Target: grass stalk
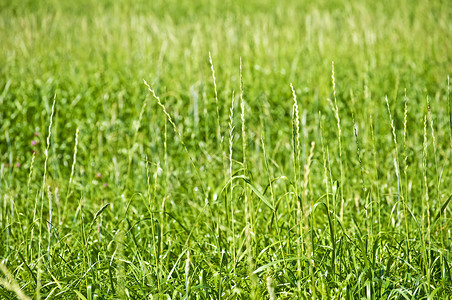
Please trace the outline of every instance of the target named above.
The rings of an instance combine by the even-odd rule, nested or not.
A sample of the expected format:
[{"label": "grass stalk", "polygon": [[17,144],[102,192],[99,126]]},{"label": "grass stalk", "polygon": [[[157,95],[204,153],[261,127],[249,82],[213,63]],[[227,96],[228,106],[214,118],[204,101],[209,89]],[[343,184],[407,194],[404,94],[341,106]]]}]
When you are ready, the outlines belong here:
[{"label": "grass stalk", "polygon": [[328,99],[335,115],[336,121],[337,121],[338,135],[339,160],[340,166],[340,195],[341,199],[340,216],[341,221],[343,221],[343,212],[345,203],[344,202],[344,193],[343,189],[344,173],[343,167],[342,146],[342,135],[341,124],[337,102],[336,91],[335,75],[334,66],[334,61],[332,61],[332,76],[331,74],[333,90],[334,106],[333,105],[330,99]]},{"label": "grass stalk", "polygon": [[[397,229],[398,227],[400,231],[400,220],[401,222],[400,213],[400,203],[401,193],[400,188],[399,163],[399,155],[396,131],[395,128],[390,108],[389,103],[388,97],[386,95],[385,99],[387,107],[390,122],[395,150],[394,159],[394,164],[397,181],[397,217],[399,223],[397,225]],[[394,222],[393,221],[393,226],[395,226]]]},{"label": "grass stalk", "polygon": [[79,135],[79,128],[77,127],[75,135],[75,142],[73,154],[73,161],[71,169],[71,172],[68,185],[65,201],[63,206],[63,210],[66,211],[66,207],[68,199],[72,192],[71,190],[72,186],[73,178],[75,172],[75,168],[77,159],[78,141]]},{"label": "grass stalk", "polygon": [[[233,122],[234,118],[234,105],[235,95],[233,90],[232,96],[230,112],[228,126],[229,124],[229,164],[230,194],[229,203],[231,215],[231,221],[228,226],[232,229],[232,247],[231,251],[234,263],[233,269],[235,274],[235,267],[237,259],[236,256],[236,250],[235,227],[235,219],[234,214],[235,208],[234,204],[233,191],[234,186],[233,185],[233,150],[234,128]],[[229,208],[226,202],[226,215]]]},{"label": "grass stalk", "polygon": [[[373,117],[371,115],[369,116],[370,120],[370,127],[372,143],[372,148],[374,165],[375,175],[375,184],[374,184],[376,191],[377,211],[378,209],[377,216],[378,228],[378,232],[381,232],[381,206],[380,185],[380,181],[378,167],[379,162],[378,161],[377,151],[377,147]],[[372,219],[372,225],[371,229],[373,232],[374,222],[373,217]],[[375,202],[376,201],[371,201],[371,203]],[[372,207],[373,209],[373,204]]]},{"label": "grass stalk", "polygon": [[319,110],[319,118],[320,134],[321,144],[322,158],[324,175],[324,179],[323,179],[325,186],[325,191],[327,200],[327,204],[329,210],[330,208],[330,194],[328,181],[329,181],[327,165],[326,152],[324,138],[324,124],[323,126],[324,121],[320,112]]},{"label": "grass stalk", "polygon": [[212,78],[214,87],[215,99],[216,106],[217,126],[217,140],[220,147],[220,150],[223,151],[223,140],[221,132],[221,127],[220,116],[219,105],[217,88],[216,81],[214,66],[211,54],[209,51],[209,60],[212,74]]},{"label": "grass stalk", "polygon": [[[451,163],[452,165],[452,113],[450,95],[450,78],[451,77],[447,76],[447,94],[448,104],[449,124],[449,149],[448,153],[449,159],[449,167]],[[450,241],[451,239],[450,232],[451,231],[446,229],[447,227],[447,214],[445,209],[444,214],[444,216],[443,221],[444,219],[443,227],[446,231],[446,235],[445,240]],[[450,251],[447,256],[450,261]],[[450,174],[449,172],[450,176],[452,176],[451,172]]]},{"label": "grass stalk", "polygon": [[[307,257],[309,261],[309,274],[311,278],[311,294],[314,299],[316,298],[316,292],[314,272],[315,263],[313,258],[314,252],[314,214],[313,212],[314,204],[312,201],[309,205],[309,210],[307,210],[303,219],[304,221],[304,235],[306,239],[306,249]],[[310,174],[311,169],[310,169],[313,157],[314,157],[315,142],[313,141],[311,144],[309,155],[306,163],[304,166],[303,191],[303,203],[307,204],[308,202],[307,195],[308,197],[308,185]]]},{"label": "grass stalk", "polygon": [[282,233],[280,226],[279,228],[277,210],[276,205],[275,196],[273,188],[272,176],[270,172],[270,168],[269,167],[267,154],[263,136],[261,133],[261,141],[263,152],[265,164],[270,192],[272,206],[275,208],[272,212],[272,220],[270,224],[269,230],[271,235],[271,233],[273,224],[273,220],[275,223],[276,232],[278,236],[278,237],[280,253],[283,260],[284,269],[287,269],[286,258],[284,251]]},{"label": "grass stalk", "polygon": [[407,134],[408,112],[408,98],[406,93],[406,89],[405,87],[404,106],[404,117],[403,128],[404,126],[403,133],[403,156],[404,158],[403,163],[404,165],[403,170],[405,182],[404,186],[405,191],[403,199],[404,203],[404,216],[405,222],[406,244],[406,249],[407,259],[409,263],[411,260],[410,253],[409,248],[410,250],[410,239],[408,223],[409,216],[408,213],[407,208],[413,206],[408,203],[409,194],[408,181],[408,175],[407,173],[408,167],[407,142]]},{"label": "grass stalk", "polygon": [[161,107],[166,118],[173,128],[175,133],[177,134],[184,149],[189,158],[198,178],[202,189],[202,191],[206,201],[207,201],[207,197],[206,190],[204,186],[203,181],[201,177],[199,172],[199,168],[197,167],[195,162],[188,149],[181,134],[178,130],[175,123],[173,121],[170,114],[167,112],[166,108],[162,103],[159,97],[157,96],[155,92],[145,80],[144,81],[145,85],[151,93],[154,99],[157,100],[158,105]]},{"label": "grass stalk", "polygon": [[28,173],[27,190],[27,201],[28,203],[30,193],[30,189],[33,173],[34,164],[36,157],[36,152],[33,152],[32,155],[30,166],[29,175]]},{"label": "grass stalk", "polygon": [[269,297],[270,300],[276,300],[276,295],[274,286],[273,281],[271,276],[269,274],[266,279],[266,284]]},{"label": "grass stalk", "polygon": [[[330,184],[332,187],[332,182],[328,183],[329,180],[332,181],[331,173],[331,169],[329,160],[329,156],[328,145],[325,150],[324,139],[324,130],[323,123],[324,121],[319,111],[319,120],[321,144],[322,155],[324,172],[324,181],[326,193],[327,201],[327,211],[328,215],[336,215],[335,208],[335,195],[333,195],[333,202],[331,207],[330,204]],[[331,240],[332,244],[331,259],[331,266],[332,276],[333,280],[336,280],[336,266],[335,262],[336,256],[335,237],[334,224],[336,223],[332,222],[330,230],[331,230]]]},{"label": "grass stalk", "polygon": [[[41,253],[42,236],[43,218],[43,210],[45,193],[45,189],[47,177],[47,167],[49,156],[50,140],[53,121],[54,111],[55,113],[56,93],[53,99],[53,103],[51,109],[50,120],[48,130],[48,135],[46,141],[45,156],[43,176],[42,184],[40,194],[40,198],[39,196],[41,202],[39,216],[39,234],[37,256],[38,254],[38,280],[40,276],[41,271],[40,269],[42,262],[43,257]],[[33,222],[35,222],[36,218],[38,202],[38,198],[36,198],[34,207],[33,216]],[[36,289],[36,298],[40,300],[41,288],[39,279],[38,282]],[[34,234],[34,227],[32,227],[31,239],[33,242]]]},{"label": "grass stalk", "polygon": [[[157,288],[159,295],[161,291],[160,288],[160,247],[159,243],[155,243],[155,238],[156,234],[154,216],[154,208],[156,205],[151,196],[152,193],[151,188],[151,184],[152,186],[151,180],[149,164],[147,157],[146,158],[146,165],[147,187],[147,207],[151,220],[151,232],[154,239],[153,244],[153,251],[155,267],[155,271],[157,284]],[[159,165],[157,162],[156,171],[154,175],[155,180],[157,181]],[[156,188],[156,183],[155,181],[154,188]]]},{"label": "grass stalk", "polygon": [[[47,173],[47,166],[49,157],[48,150],[49,152],[50,142],[51,132],[52,128],[54,112],[55,110],[56,94],[55,94],[52,105],[49,125],[48,130],[48,135],[46,141],[46,146],[44,154],[45,154],[44,168],[43,177],[40,195],[41,201],[40,223],[39,245],[38,250],[39,256],[41,252],[41,243],[42,213],[43,209],[42,208],[43,203],[45,194],[46,179]],[[34,214],[33,220],[35,220],[36,215],[37,203],[36,201],[35,203]],[[32,235],[32,241],[33,239],[33,233]]]},{"label": "grass stalk", "polygon": [[190,283],[191,285],[190,278],[190,264],[191,262],[190,251],[189,249],[186,253],[187,255],[185,265],[185,282],[186,295],[185,299],[187,300],[190,299],[190,290],[191,288]]},{"label": "grass stalk", "polygon": [[[254,228],[253,219],[253,207],[252,198],[249,194],[249,188],[247,184],[243,182],[244,199],[245,207],[245,232],[248,266],[248,270],[249,276],[251,280],[251,291],[250,298],[255,300],[256,294],[256,290],[257,280],[255,275],[253,272],[255,268],[254,265],[253,237],[256,233]],[[242,59],[240,56],[240,101],[241,113],[242,157],[242,161],[245,178],[248,176],[247,147],[246,125],[245,120],[245,105],[243,81],[242,63]]]},{"label": "grass stalk", "polygon": [[31,298],[26,295],[17,282],[14,277],[8,269],[3,263],[4,262],[0,262],[0,270],[5,274],[6,278],[7,279],[1,278],[0,279],[0,285],[4,287],[6,289],[15,293],[18,299],[23,300],[31,300]]},{"label": "grass stalk", "polygon": [[[424,137],[423,146],[423,156],[422,163],[423,173],[424,191],[424,195],[422,203],[422,219],[421,217],[422,231],[424,236],[423,241],[423,249],[424,269],[427,279],[427,286],[430,290],[430,265],[431,261],[430,256],[430,240],[430,208],[429,193],[427,177],[428,157],[427,123],[427,117],[428,116],[424,115],[424,132],[423,139]],[[427,228],[425,228],[425,223],[427,223]]]},{"label": "grass stalk", "polygon": [[[429,123],[431,131],[432,143],[434,151],[433,152],[434,155],[435,171],[437,178],[437,197],[439,200],[440,194],[440,179],[438,162],[437,155],[437,141],[436,141],[434,125],[433,118],[431,111],[431,107],[428,95],[427,97],[427,116]],[[438,200],[438,205],[440,205],[439,201]]]},{"label": "grass stalk", "polygon": [[[360,180],[362,192],[364,197],[367,191],[364,175],[365,172],[362,160],[361,149],[359,135],[359,128],[355,118],[355,101],[354,97],[353,90],[350,90],[350,92],[352,100],[352,111],[353,109],[352,117],[353,129],[353,133],[355,140],[356,148],[356,152],[360,169]],[[367,218],[367,208],[366,210],[366,220]],[[367,204],[366,202],[366,208],[367,206],[368,202]]]},{"label": "grass stalk", "polygon": [[294,188],[295,192],[294,197],[294,201],[296,204],[296,217],[295,222],[297,230],[297,289],[299,293],[299,298],[301,295],[302,262],[302,254],[304,253],[303,214],[303,208],[298,188],[299,184],[299,171],[300,165],[299,161],[300,141],[300,134],[299,127],[300,125],[299,112],[296,93],[291,82],[290,86],[292,93],[293,100],[292,115],[292,125],[293,157],[294,179]]}]

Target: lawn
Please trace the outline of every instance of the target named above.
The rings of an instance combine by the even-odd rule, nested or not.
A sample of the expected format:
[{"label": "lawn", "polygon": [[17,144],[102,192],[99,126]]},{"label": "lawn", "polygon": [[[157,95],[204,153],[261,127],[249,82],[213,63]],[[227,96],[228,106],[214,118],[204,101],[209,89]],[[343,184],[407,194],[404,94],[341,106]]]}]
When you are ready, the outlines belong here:
[{"label": "lawn", "polygon": [[0,299],[438,299],[452,298],[451,210],[452,184],[452,121],[449,77],[452,66],[452,6],[446,1],[249,0],[139,1],[78,0],[74,1],[0,1],[0,241]]}]

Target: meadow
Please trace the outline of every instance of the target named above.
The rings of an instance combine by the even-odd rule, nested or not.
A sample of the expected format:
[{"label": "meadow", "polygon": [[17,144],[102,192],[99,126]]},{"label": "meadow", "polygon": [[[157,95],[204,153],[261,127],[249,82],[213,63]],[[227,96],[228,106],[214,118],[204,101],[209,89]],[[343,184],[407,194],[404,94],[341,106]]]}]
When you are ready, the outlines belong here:
[{"label": "meadow", "polygon": [[66,1],[0,1],[0,299],[450,299],[452,295],[451,213],[452,181],[452,121],[449,77],[452,65],[452,7],[448,1],[352,1],[336,0],[164,1],[88,0]]}]

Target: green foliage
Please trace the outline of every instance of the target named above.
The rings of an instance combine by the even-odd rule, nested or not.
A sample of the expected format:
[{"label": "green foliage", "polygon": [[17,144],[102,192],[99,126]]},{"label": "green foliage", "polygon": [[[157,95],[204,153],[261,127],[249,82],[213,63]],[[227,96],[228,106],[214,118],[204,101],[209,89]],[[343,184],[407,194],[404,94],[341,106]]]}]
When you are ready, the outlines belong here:
[{"label": "green foliage", "polygon": [[[0,1],[0,241],[0,298],[18,298],[141,299],[243,299],[344,298],[389,299],[452,298],[451,218],[452,134],[448,77],[452,63],[452,8],[447,1],[255,1],[133,1],[52,1]],[[299,105],[295,111],[291,82]],[[51,123],[53,98],[57,99]],[[236,105],[230,107],[234,90]]]}]

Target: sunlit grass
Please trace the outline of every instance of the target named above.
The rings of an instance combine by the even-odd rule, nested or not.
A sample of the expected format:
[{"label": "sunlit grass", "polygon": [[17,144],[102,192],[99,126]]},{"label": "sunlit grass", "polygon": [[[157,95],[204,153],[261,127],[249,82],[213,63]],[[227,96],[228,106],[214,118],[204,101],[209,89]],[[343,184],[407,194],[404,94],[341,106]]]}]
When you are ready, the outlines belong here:
[{"label": "sunlit grass", "polygon": [[0,298],[73,299],[180,299],[332,299],[449,299],[452,295],[450,216],[452,165],[452,126],[449,79],[452,56],[450,48],[452,7],[445,1],[348,2],[344,1],[250,1],[246,2],[174,1],[102,1],[80,0],[75,3],[55,1],[0,4],[0,240]]}]

